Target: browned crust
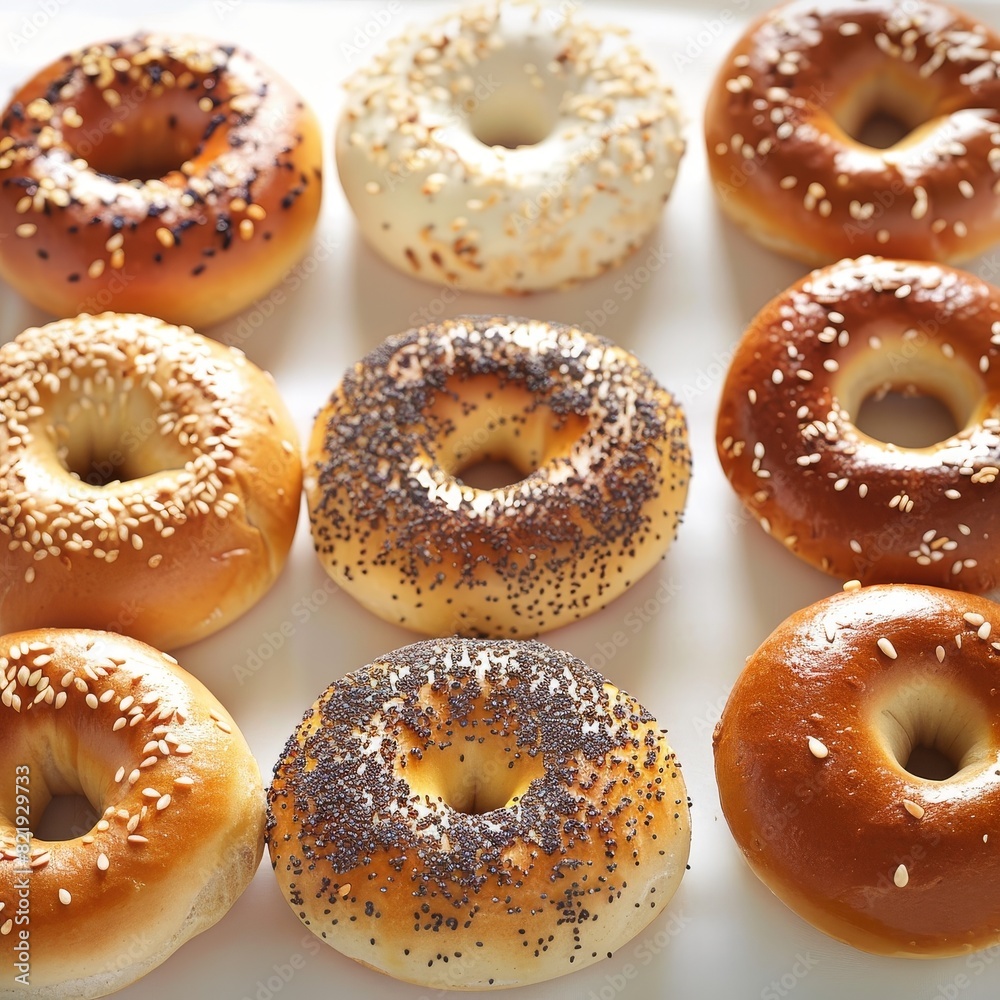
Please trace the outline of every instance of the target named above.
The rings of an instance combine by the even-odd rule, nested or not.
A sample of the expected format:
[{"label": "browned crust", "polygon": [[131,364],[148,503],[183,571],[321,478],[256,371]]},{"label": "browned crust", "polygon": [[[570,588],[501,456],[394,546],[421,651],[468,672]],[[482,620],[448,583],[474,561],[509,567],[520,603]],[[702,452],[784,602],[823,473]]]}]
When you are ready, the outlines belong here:
[{"label": "browned crust", "polygon": [[[0,802],[0,975],[14,983],[15,944],[27,925],[30,943],[30,984],[24,994],[43,997],[102,996],[129,983],[165,959],[180,944],[221,917],[252,879],[263,850],[264,804],[259,770],[236,724],[215,698],[170,658],[134,640],[109,633],[45,629],[6,635],[0,641],[0,771],[5,777]],[[69,840],[54,842],[22,838],[30,860],[28,923],[16,920],[22,898],[18,831],[35,830],[51,795],[86,793],[100,817],[95,827]],[[30,798],[30,809],[16,810],[18,790]]]},{"label": "browned crust", "polygon": [[[725,60],[710,93],[704,116],[709,166],[723,209],[762,243],[815,265],[866,253],[954,262],[972,257],[1000,239],[1000,202],[995,185],[1000,164],[1000,81],[996,59],[1000,40],[995,32],[946,5],[924,0],[905,4],[888,0],[800,0],[764,14],[741,37]],[[872,102],[925,123],[890,151],[860,145],[844,130],[865,119]]]},{"label": "browned crust", "polygon": [[[661,729],[650,713],[579,660],[534,641],[430,639],[388,654],[330,686],[311,708],[285,748],[269,792],[268,848],[279,883],[290,905],[310,930],[347,955],[407,981],[459,989],[487,989],[535,982],[583,967],[620,947],[665,906],[684,873],[690,834],[684,782]],[[428,777],[441,759],[455,768],[460,754],[480,754],[469,778],[486,795],[499,786],[507,799],[509,768],[528,766],[535,777],[507,804],[481,812],[460,811]]]},{"label": "browned crust", "polygon": [[[876,953],[914,957],[937,957],[969,952],[995,944],[1000,936],[1000,848],[996,833],[1000,788],[996,764],[1000,735],[996,703],[1000,682],[1000,654],[995,643],[998,605],[973,595],[910,585],[883,585],[835,595],[788,617],[752,655],[734,687],[715,734],[715,764],[723,811],[737,842],[757,876],[790,907],[821,930],[856,947]],[[906,772],[876,733],[886,722],[882,707],[924,693],[927,712],[968,702],[979,750],[971,764],[948,781],[926,780]]]},{"label": "browned crust", "polygon": [[[839,578],[866,582],[913,582],[983,592],[1000,582],[1000,530],[994,493],[1000,469],[1000,292],[976,277],[941,265],[867,258],[815,271],[770,301],[753,320],[736,348],[722,393],[715,439],[723,471],[745,505],[775,538],[800,557]],[[886,446],[856,428],[847,395],[862,396],[887,384],[939,396],[940,384],[953,377],[969,418],[953,437],[921,449]]]},{"label": "browned crust", "polygon": [[[111,629],[169,649],[211,634],[243,613],[270,587],[284,563],[297,523],[301,488],[301,462],[295,427],[271,379],[239,352],[191,332],[144,316],[108,314],[60,321],[26,331],[0,349],[0,625],[8,630],[49,625]],[[87,468],[68,472],[66,444],[76,434],[87,443],[107,427],[110,453],[97,444]],[[102,463],[117,454],[127,463],[136,458],[154,467],[148,474],[104,484]]]},{"label": "browned crust", "polygon": [[[39,72],[15,93],[0,123],[0,274],[32,302],[56,316],[105,310],[142,312],[202,327],[232,315],[271,287],[304,252],[319,212],[322,156],[318,124],[309,108],[289,85],[240,48],[188,37],[139,34],[134,37],[92,45],[69,54]],[[145,143],[176,147],[176,170],[140,185],[111,173],[127,170],[136,147]],[[87,160],[99,156],[100,174]]]}]

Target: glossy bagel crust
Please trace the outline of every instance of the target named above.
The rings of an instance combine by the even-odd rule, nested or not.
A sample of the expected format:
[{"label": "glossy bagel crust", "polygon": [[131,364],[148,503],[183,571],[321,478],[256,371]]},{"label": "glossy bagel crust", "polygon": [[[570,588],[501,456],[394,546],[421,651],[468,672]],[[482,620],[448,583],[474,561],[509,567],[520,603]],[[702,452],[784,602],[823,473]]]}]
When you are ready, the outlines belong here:
[{"label": "glossy bagel crust", "polygon": [[[0,854],[0,996],[55,1000],[104,996],[133,982],[168,958],[183,943],[220,919],[250,883],[262,855],[265,813],[262,783],[256,762],[231,716],[203,685],[168,656],[134,640],[106,632],[42,629],[3,636],[0,646]],[[99,818],[93,827],[67,840],[47,841],[32,835],[54,795],[86,795]],[[17,961],[30,967],[26,978],[16,982]]]},{"label": "glossy bagel crust", "polygon": [[130,38],[94,44],[72,52],[43,69],[17,91],[0,119],[0,233],[0,275],[33,303],[57,317],[99,311],[139,312],[202,328],[234,314],[272,287],[306,250],[319,212],[322,182],[322,147],[319,127],[310,109],[290,86],[241,48],[194,37],[141,33]]},{"label": "glossy bagel crust", "polygon": [[[753,319],[736,348],[722,392],[715,440],[724,472],[745,506],[770,534],[801,558],[846,581],[923,583],[982,593],[1000,584],[1000,520],[995,492],[1000,464],[1000,291],[973,275],[937,264],[865,258],[816,270],[773,299]],[[906,448],[872,438],[853,423],[864,400],[889,390],[936,397],[951,411],[958,431],[944,440],[924,447]]]},{"label": "glossy bagel crust", "polygon": [[28,330],[0,348],[0,627],[10,630],[50,625],[117,630],[169,650],[207,636],[241,615],[267,591],[284,565],[298,519],[302,473],[296,429],[270,376],[249,362],[242,352],[146,316],[110,313],[59,321]]},{"label": "glossy bagel crust", "polygon": [[[704,119],[709,166],[722,208],[754,238],[773,249],[815,265],[866,253],[955,262],[973,257],[1000,239],[1000,82],[1000,35],[971,17],[935,0],[801,0],[771,9],[754,22],[726,57],[709,95]],[[872,147],[855,139],[873,112],[897,118],[913,130],[889,148]]]},{"label": "glossy bagel crust", "polygon": [[[621,594],[659,560],[674,538],[686,497],[691,462],[683,411],[643,364],[618,345],[571,327],[513,317],[462,317],[414,329],[386,341],[349,371],[315,421],[307,459],[306,490],[316,550],[328,573],[366,607],[382,617],[428,634],[532,635],[586,616]],[[507,486],[480,490],[460,480],[465,469],[484,459],[509,460],[523,477]]]},{"label": "glossy bagel crust", "polygon": [[268,847],[277,878],[289,904],[309,929],[339,951],[384,973],[434,989],[493,989],[538,982],[589,965],[624,945],[665,907],[684,875],[691,836],[685,786],[663,731],[647,710],[576,658],[533,641],[430,639],[398,650],[332,684],[307,713],[286,746],[268,794]]},{"label": "glossy bagel crust", "polygon": [[[735,839],[754,872],[785,903],[820,930],[861,950],[894,956],[933,957],[962,954],[995,945],[1000,938],[1000,770],[1000,714],[996,711],[1000,690],[1000,606],[981,597],[916,585],[880,585],[837,594],[788,617],[749,659],[733,689],[714,736],[715,764],[723,811]],[[951,759],[957,772],[945,780],[932,780],[906,770],[913,747],[931,747]]]}]

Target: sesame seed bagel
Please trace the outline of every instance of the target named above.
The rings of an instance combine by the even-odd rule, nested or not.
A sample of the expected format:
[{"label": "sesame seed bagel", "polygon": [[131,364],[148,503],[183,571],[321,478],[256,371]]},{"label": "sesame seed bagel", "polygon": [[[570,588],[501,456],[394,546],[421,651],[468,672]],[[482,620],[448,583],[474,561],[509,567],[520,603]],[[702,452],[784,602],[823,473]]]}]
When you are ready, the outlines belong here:
[{"label": "sesame seed bagel", "polygon": [[0,275],[37,306],[57,316],[112,309],[154,315],[173,322],[204,326],[233,315],[276,284],[307,248],[320,206],[322,153],[318,124],[296,91],[242,49],[198,38],[142,33],[130,38],[92,45],[68,54],[41,71],[17,91],[0,119],[0,231],[13,238],[0,241]]},{"label": "sesame seed bagel", "polygon": [[297,522],[301,488],[301,462],[294,425],[271,379],[236,350],[145,316],[108,313],[59,321],[28,330],[0,348],[0,622],[4,631],[51,625],[116,630],[168,649],[212,634],[244,612],[268,590],[284,563]]},{"label": "sesame seed bagel", "polygon": [[595,26],[578,18],[570,3],[554,17],[533,0],[494,0],[475,4],[393,39],[384,52],[350,78],[336,138],[337,163],[344,190],[366,240],[391,264],[417,278],[492,293],[521,293],[564,286],[599,274],[620,263],[658,223],[684,150],[675,95],[621,29]]},{"label": "sesame seed bagel", "polygon": [[390,653],[331,685],[315,703],[287,744],[268,794],[268,848],[279,883],[291,907],[310,930],[345,955],[400,979],[428,987],[479,990],[535,983],[589,965],[624,945],[666,906],[683,877],[691,838],[685,785],[662,730],[651,714],[581,661],[535,641],[429,639]]},{"label": "sesame seed bagel", "polygon": [[[316,419],[309,448],[306,488],[316,552],[329,574],[371,612],[427,634],[532,635],[589,615],[620,595],[660,559],[675,535],[686,496],[690,467],[685,418],[675,400],[631,354],[603,339],[567,326],[503,317],[466,317],[413,329],[386,341],[348,372]],[[483,460],[506,460],[524,477],[510,485],[485,490],[462,482],[463,472]]]},{"label": "sesame seed bagel", "polygon": [[928,958],[962,954],[995,945],[1000,938],[1000,769],[1000,719],[995,708],[1000,681],[1000,606],[981,597],[917,585],[880,585],[834,595],[788,617],[747,661],[714,733],[715,765],[723,811],[735,839],[754,873],[787,905],[820,930],[858,949],[885,955]]},{"label": "sesame seed bagel", "polygon": [[[126,986],[160,964],[183,943],[220,919],[249,884],[262,855],[265,811],[259,768],[231,717],[207,689],[169,657],[135,640],[104,632],[42,628],[0,638],[0,771],[4,776],[0,798],[0,995],[51,999],[100,997]],[[58,795],[85,795],[100,819],[72,839],[46,841],[34,834],[50,801]]]},{"label": "sesame seed bagel", "polygon": [[[724,211],[754,238],[770,248],[815,265],[865,253],[953,262],[969,259],[1000,240],[1000,75],[1000,35],[953,8],[932,0],[800,0],[775,8],[755,21],[726,57],[710,92],[704,116],[709,168]],[[880,115],[898,121],[908,132],[885,149],[866,143],[865,123]]]},{"label": "sesame seed bagel", "polygon": [[[769,533],[802,559],[839,578],[875,582],[913,582],[984,593],[1000,583],[1000,526],[994,493],[1000,468],[1000,291],[970,274],[937,264],[865,258],[814,271],[769,302],[754,318],[737,347],[723,389],[716,429],[718,454],[726,475],[745,506]],[[922,447],[905,447],[871,437],[854,423],[863,401],[890,391],[936,398],[950,411],[957,431],[944,440]]]}]

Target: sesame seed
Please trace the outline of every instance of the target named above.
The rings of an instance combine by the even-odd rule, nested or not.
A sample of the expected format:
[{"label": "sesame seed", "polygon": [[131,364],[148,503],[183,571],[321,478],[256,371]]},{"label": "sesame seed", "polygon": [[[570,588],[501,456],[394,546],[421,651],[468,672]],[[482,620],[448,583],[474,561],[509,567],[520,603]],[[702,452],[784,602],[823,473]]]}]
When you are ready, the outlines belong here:
[{"label": "sesame seed", "polygon": [[903,799],[903,805],[906,811],[915,818],[920,819],[925,815],[925,809],[917,803],[909,799]]},{"label": "sesame seed", "polygon": [[963,618],[966,622],[974,627],[979,627],[986,621],[983,615],[973,612],[966,612],[963,616]]},{"label": "sesame seed", "polygon": [[32,223],[22,223],[17,226],[15,230],[16,235],[23,238],[29,238],[37,233],[37,226]]},{"label": "sesame seed", "polygon": [[250,240],[254,234],[254,224],[252,220],[248,218],[244,218],[239,225],[239,233],[242,240]]},{"label": "sesame seed", "polygon": [[88,706],[92,709],[97,709],[99,705],[99,701],[96,695],[92,693],[88,693],[86,697],[86,702]]},{"label": "sesame seed", "polygon": [[108,870],[110,862],[106,854],[102,852],[98,856],[96,864],[99,870],[104,871]]},{"label": "sesame seed", "polygon": [[818,759],[823,759],[827,757],[829,753],[828,747],[817,738],[810,736],[808,739],[808,746],[811,754]]},{"label": "sesame seed", "polygon": [[174,235],[171,230],[165,227],[159,227],[156,231],[156,236],[160,244],[167,248],[173,247],[176,241]]},{"label": "sesame seed", "polygon": [[128,842],[136,844],[144,844],[148,843],[148,839],[142,835],[134,834],[130,834],[127,838]]},{"label": "sesame seed", "polygon": [[880,651],[890,659],[897,659],[897,653],[891,641],[887,637],[882,637],[878,639],[877,645]]},{"label": "sesame seed", "polygon": [[984,641],[988,639],[991,632],[991,622],[984,622],[978,631],[978,637]]},{"label": "sesame seed", "polygon": [[59,901],[64,905],[68,905],[71,903],[72,897],[70,892],[64,888],[59,888],[58,895]]},{"label": "sesame seed", "polygon": [[941,645],[937,645],[935,650],[935,654],[938,662],[943,662],[945,655],[945,648]]},{"label": "sesame seed", "polygon": [[904,864],[900,864],[895,871],[893,878],[894,883],[897,887],[902,888],[908,884],[909,878],[908,872],[906,867]]},{"label": "sesame seed", "polygon": [[844,592],[853,592],[862,588],[861,580],[853,579],[845,582],[842,588]]},{"label": "sesame seed", "polygon": [[171,799],[171,794],[164,794],[156,801],[156,810],[161,811],[165,809],[170,805]]}]

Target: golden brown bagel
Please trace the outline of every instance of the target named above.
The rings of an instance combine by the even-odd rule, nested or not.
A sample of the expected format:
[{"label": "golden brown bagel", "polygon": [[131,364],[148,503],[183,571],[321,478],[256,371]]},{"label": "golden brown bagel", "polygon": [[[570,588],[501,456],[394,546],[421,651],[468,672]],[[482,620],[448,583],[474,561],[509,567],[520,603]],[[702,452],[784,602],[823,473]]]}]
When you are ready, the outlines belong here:
[{"label": "golden brown bagel", "polygon": [[[183,943],[221,918],[251,881],[262,855],[265,808],[259,769],[232,718],[206,688],[169,657],[135,640],[103,632],[39,629],[0,638],[0,885],[0,974],[3,996],[50,1000],[104,996],[131,983],[162,962]],[[45,842],[33,834],[53,796],[74,794],[86,795],[99,818],[93,827],[72,839]],[[128,961],[123,963],[123,942],[128,942]]]},{"label": "golden brown bagel", "polygon": [[537,982],[587,966],[614,951],[642,929],[669,901],[685,872],[690,836],[685,786],[663,732],[649,712],[582,662],[535,641],[431,639],[402,648],[332,684],[315,703],[287,744],[269,792],[268,847],[279,884],[291,907],[312,932],[343,953],[392,976],[430,988],[491,989]]},{"label": "golden brown bagel", "polygon": [[[757,241],[813,265],[868,253],[956,262],[973,257],[1000,239],[1000,190],[996,187],[1000,162],[1000,36],[982,23],[936,0],[798,0],[767,12],[750,26],[726,57],[710,92],[704,116],[709,168],[723,209]],[[888,148],[876,148],[855,139],[874,112],[898,118],[911,131]]]},{"label": "golden brown bagel", "polygon": [[292,88],[241,48],[192,37],[142,33],[130,38],[91,45],[62,57],[19,88],[0,119],[0,233],[0,274],[34,304],[57,316],[99,311],[139,312],[201,327],[234,314],[276,284],[306,249],[320,208],[322,155],[319,128],[311,111]]},{"label": "golden brown bagel", "polygon": [[[1000,291],[975,276],[942,265],[866,258],[816,270],[773,299],[755,316],[734,353],[721,397],[715,436],[724,473],[749,510],[773,537],[801,558],[842,579],[858,578],[863,582],[915,582],[981,592],[1000,584],[1000,520],[995,492],[1000,469]],[[937,398],[950,410],[958,430],[944,440],[925,447],[907,448],[872,438],[854,424],[863,400],[890,389]]]},{"label": "golden brown bagel", "polygon": [[0,625],[8,630],[51,625],[110,629],[168,649],[212,634],[244,612],[268,590],[284,563],[297,523],[301,488],[301,462],[294,425],[271,379],[239,351],[147,316],[107,314],[58,321],[25,332],[0,348]]},{"label": "golden brown bagel", "polygon": [[[366,607],[382,617],[428,634],[532,635],[584,617],[618,596],[657,563],[674,538],[686,496],[690,466],[684,413],[674,399],[633,355],[604,339],[571,327],[509,317],[473,316],[427,325],[391,338],[351,369],[316,419],[309,448],[306,489],[316,550],[328,573]],[[461,481],[463,471],[483,459],[507,459],[524,477],[508,486],[480,490]]]},{"label": "golden brown bagel", "polygon": [[[912,585],[882,585],[836,594],[788,617],[752,655],[734,687],[715,733],[715,762],[723,813],[751,868],[780,899],[823,932],[865,951],[904,957],[941,957],[979,950],[1000,941],[1000,716],[996,710],[1000,681],[1000,607],[985,599],[952,591]],[[936,751],[950,761],[951,776],[938,781],[913,772],[913,748]]]}]

